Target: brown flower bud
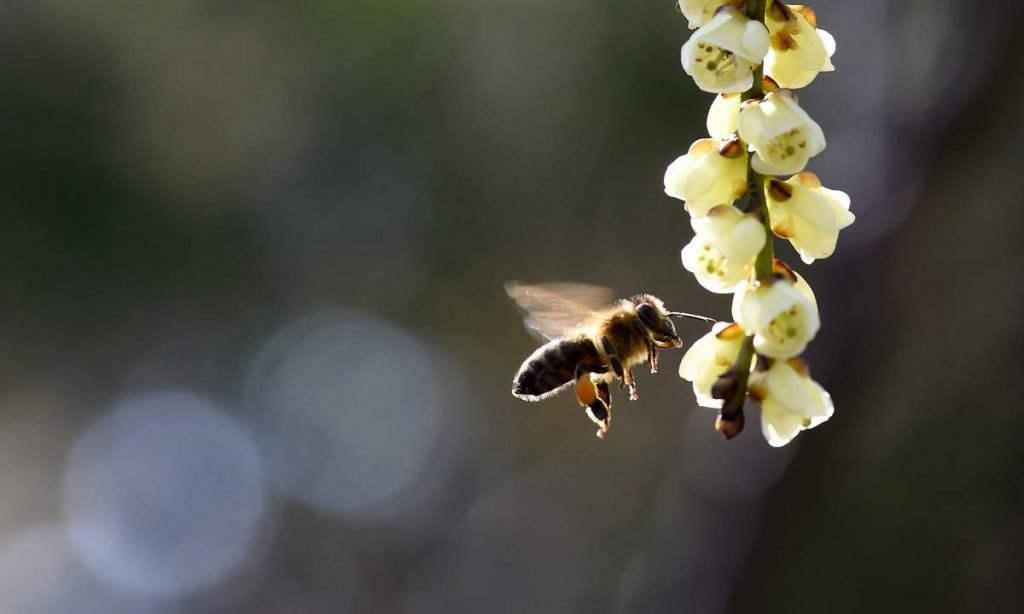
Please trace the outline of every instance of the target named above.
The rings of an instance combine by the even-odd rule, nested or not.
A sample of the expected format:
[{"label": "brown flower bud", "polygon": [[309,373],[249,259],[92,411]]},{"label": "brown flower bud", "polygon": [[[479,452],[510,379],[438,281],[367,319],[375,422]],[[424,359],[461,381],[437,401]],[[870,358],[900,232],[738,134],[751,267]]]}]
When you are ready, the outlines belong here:
[{"label": "brown flower bud", "polygon": [[713,385],[711,389],[711,396],[716,399],[725,401],[731,398],[737,391],[741,378],[739,372],[738,374],[735,369],[731,369],[720,376]]},{"label": "brown flower bud", "polygon": [[740,410],[731,416],[726,416],[720,415],[716,420],[715,425],[715,429],[723,435],[727,440],[733,438],[742,432],[745,422],[744,414],[741,407]]}]

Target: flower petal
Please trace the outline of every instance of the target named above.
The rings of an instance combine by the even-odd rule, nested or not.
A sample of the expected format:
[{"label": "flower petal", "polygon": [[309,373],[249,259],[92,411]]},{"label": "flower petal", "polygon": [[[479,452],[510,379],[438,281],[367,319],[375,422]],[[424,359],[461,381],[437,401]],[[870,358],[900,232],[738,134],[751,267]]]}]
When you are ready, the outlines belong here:
[{"label": "flower petal", "polygon": [[714,139],[724,139],[736,132],[741,100],[740,94],[718,94],[710,107],[706,123],[708,132]]}]

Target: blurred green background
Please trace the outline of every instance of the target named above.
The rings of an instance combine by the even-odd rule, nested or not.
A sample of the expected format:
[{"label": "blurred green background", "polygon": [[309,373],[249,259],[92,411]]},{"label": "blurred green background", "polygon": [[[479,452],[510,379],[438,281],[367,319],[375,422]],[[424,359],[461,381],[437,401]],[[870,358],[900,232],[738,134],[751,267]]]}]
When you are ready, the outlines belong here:
[{"label": "blurred green background", "polygon": [[[640,401],[619,397],[614,428],[603,442],[569,396],[527,406],[509,396],[510,377],[535,345],[501,287],[506,280],[591,282],[661,296],[671,308],[728,318],[729,297],[705,293],[679,263],[679,250],[693,235],[681,205],[661,192],[664,167],[702,135],[710,99],[682,72],[677,54],[689,31],[669,0],[419,0],[209,1],[7,0],[0,5],[0,603],[2,613],[243,612],[983,612],[1018,609],[1024,569],[1024,488],[1014,472],[1024,460],[1018,399],[1024,305],[1022,56],[1016,44],[1024,12],[1019,2],[823,0],[812,5],[837,42],[836,68],[801,93],[801,103],[824,128],[830,147],[810,165],[827,186],[849,192],[858,222],[843,232],[835,256],[806,268],[786,246],[782,253],[816,288],[824,325],[808,354],[816,378],[833,394],[837,415],[782,450],[766,446],[751,408],[745,434],[726,443],[674,371],[681,353],[664,353],[662,374],[639,374]],[[680,328],[691,342],[704,332],[695,322]]]}]

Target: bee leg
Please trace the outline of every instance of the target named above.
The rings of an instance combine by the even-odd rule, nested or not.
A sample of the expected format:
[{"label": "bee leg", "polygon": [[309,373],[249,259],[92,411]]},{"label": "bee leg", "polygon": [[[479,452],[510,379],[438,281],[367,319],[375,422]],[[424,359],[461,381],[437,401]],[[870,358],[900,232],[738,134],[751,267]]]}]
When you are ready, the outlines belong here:
[{"label": "bee leg", "polygon": [[581,405],[585,407],[588,417],[599,427],[596,435],[602,439],[610,426],[611,415],[609,406],[605,404],[589,374],[580,367],[576,368],[576,392],[577,398]]},{"label": "bee leg", "polygon": [[634,377],[632,371],[629,369],[625,369],[623,375],[623,380],[629,389],[629,396],[630,400],[636,400],[639,398]]},{"label": "bee leg", "polygon": [[[601,341],[604,351],[608,358],[608,361],[613,373],[620,379],[619,390],[623,389],[627,384],[627,375],[628,371],[624,369],[618,357],[613,344],[607,337],[603,337]],[[631,386],[630,398],[635,400],[635,392],[633,387]]]},{"label": "bee leg", "polygon": [[624,380],[626,372],[622,366],[620,361],[616,358],[611,358],[610,360],[612,371],[620,380],[620,391],[624,386]]},{"label": "bee leg", "polygon": [[650,364],[651,373],[653,374],[657,373],[658,367],[658,360],[657,349],[652,341],[648,340],[647,343],[648,356],[648,360]]},{"label": "bee leg", "polygon": [[602,337],[601,341],[603,349],[608,358],[611,367],[613,371],[619,378],[623,378],[623,369],[614,346],[607,337]]}]

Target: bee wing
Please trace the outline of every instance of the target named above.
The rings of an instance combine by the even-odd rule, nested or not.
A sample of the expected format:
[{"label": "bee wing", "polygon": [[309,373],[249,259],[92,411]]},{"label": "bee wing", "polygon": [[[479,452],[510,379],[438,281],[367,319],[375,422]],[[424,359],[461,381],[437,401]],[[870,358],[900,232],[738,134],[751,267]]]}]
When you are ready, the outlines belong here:
[{"label": "bee wing", "polygon": [[505,285],[508,294],[525,313],[524,319],[527,327],[548,339],[560,337],[572,330],[583,326],[596,312],[608,307],[614,301],[614,295],[611,289],[582,283],[555,283],[532,285],[510,282]]}]

